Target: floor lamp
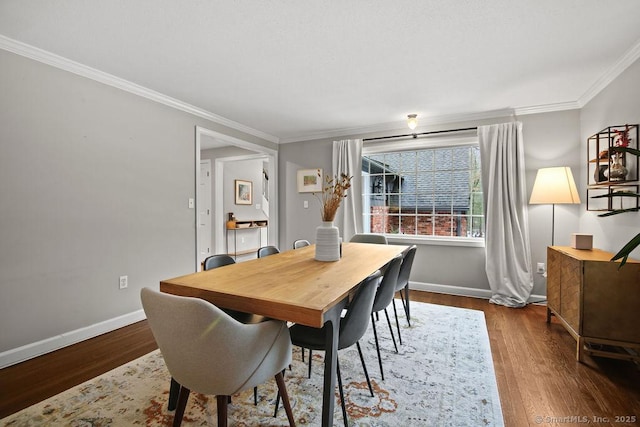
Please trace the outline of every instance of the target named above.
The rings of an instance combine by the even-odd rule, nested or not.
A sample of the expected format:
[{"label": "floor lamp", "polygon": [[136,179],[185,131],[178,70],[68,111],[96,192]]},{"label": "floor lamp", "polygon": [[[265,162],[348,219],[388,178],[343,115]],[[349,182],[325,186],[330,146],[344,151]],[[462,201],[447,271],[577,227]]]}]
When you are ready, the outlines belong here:
[{"label": "floor lamp", "polygon": [[552,204],[552,236],[551,245],[554,245],[555,204],[579,204],[580,200],[572,173],[570,167],[553,167],[549,168],[542,168],[538,170],[530,199],[530,204]]}]

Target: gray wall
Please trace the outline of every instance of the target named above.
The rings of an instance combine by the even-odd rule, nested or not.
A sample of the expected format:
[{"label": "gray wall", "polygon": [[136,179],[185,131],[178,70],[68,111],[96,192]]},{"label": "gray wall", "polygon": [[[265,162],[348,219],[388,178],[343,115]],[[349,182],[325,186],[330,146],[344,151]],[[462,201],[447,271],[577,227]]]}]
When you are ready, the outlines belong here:
[{"label": "gray wall", "polygon": [[[581,121],[580,125],[582,142],[580,159],[586,159],[582,164],[580,176],[582,189],[586,186],[587,172],[586,162],[587,156],[586,138],[609,126],[640,123],[640,60],[639,59],[581,109]],[[593,243],[595,247],[615,253],[634,236],[640,232],[640,213],[627,213],[606,218],[599,218],[596,212],[587,212],[584,205],[580,221],[581,232],[593,234]],[[631,255],[636,259],[640,259],[640,250],[636,249]]]},{"label": "gray wall", "polygon": [[[319,205],[311,194],[297,192],[296,181],[296,170],[304,168],[323,167],[326,173],[331,171],[331,161],[332,141],[349,138],[362,138],[407,133],[406,128],[384,133],[342,136],[329,139],[283,144],[280,148],[281,179],[280,185],[281,237],[281,241],[288,245],[297,238],[304,238],[313,241],[315,237],[315,228],[320,224]],[[517,117],[522,122],[525,145],[525,157],[528,192],[530,194],[538,167],[571,166],[577,176],[579,169],[580,134],[579,129],[579,110],[551,113],[535,114]],[[489,289],[485,271],[485,248],[419,244],[410,280],[419,284],[447,285],[442,290],[456,292],[456,288],[472,288],[462,290],[458,293],[482,295],[474,290],[485,291]],[[546,262],[546,246],[551,244],[551,206],[531,205],[529,209],[531,238],[532,263]],[[579,231],[578,226],[579,206],[556,206],[556,244],[570,244],[570,233]],[[510,116],[496,119],[446,124],[418,130],[423,131],[463,128],[510,121]],[[533,295],[546,295],[546,283],[542,275],[535,274]],[[309,208],[305,209],[303,205],[305,200],[309,202]]]},{"label": "gray wall", "polygon": [[[0,239],[0,353],[43,340],[59,338],[64,334],[140,310],[139,290],[144,286],[157,288],[160,280],[195,271],[195,210],[188,209],[188,199],[195,197],[195,126],[200,126],[273,149],[274,144],[59,69],[4,51],[0,51]],[[118,290],[118,277],[128,275],[129,289]]]}]

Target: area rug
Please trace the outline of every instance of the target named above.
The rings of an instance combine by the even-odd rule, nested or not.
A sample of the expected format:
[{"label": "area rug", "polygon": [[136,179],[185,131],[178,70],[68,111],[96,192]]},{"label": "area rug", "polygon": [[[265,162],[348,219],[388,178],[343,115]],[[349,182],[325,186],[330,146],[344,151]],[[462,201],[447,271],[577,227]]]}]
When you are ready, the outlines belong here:
[{"label": "area rug", "polygon": [[[400,315],[401,330],[403,343],[396,354],[384,315],[376,324],[380,340],[385,380],[381,380],[371,326],[361,342],[376,397],[370,397],[356,348],[340,350],[339,359],[345,388],[349,425],[378,427],[415,426],[504,426],[484,314],[480,311],[411,302],[412,321],[409,328],[404,316]],[[159,351],[155,351],[105,374],[1,420],[0,425],[7,426],[169,426],[172,422],[174,413],[166,410],[170,377]],[[312,378],[307,378],[307,364],[302,362],[300,349],[295,348],[291,370],[286,370],[285,379],[297,425],[321,425],[323,352],[314,352]],[[258,387],[258,405],[254,406],[252,389],[233,396],[229,411],[229,426],[288,426],[283,408],[273,417],[277,387],[273,380]],[[191,393],[182,426],[211,426],[217,424],[215,397]],[[337,388],[334,425],[344,425]]]}]

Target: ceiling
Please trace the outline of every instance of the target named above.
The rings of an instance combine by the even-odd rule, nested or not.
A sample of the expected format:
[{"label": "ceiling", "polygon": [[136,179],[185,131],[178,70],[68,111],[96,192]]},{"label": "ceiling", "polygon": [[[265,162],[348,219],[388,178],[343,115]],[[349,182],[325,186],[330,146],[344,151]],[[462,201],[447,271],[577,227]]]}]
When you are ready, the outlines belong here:
[{"label": "ceiling", "polygon": [[536,112],[578,108],[640,55],[640,2],[636,0],[483,0],[346,0],[342,1],[276,0],[268,1],[246,0],[120,0],[98,1],[76,0],[0,0],[0,35],[2,39],[24,43],[127,81],[219,118],[225,123],[276,142],[287,142],[376,130],[397,129],[410,113],[417,113],[421,125],[490,114],[497,111]]}]

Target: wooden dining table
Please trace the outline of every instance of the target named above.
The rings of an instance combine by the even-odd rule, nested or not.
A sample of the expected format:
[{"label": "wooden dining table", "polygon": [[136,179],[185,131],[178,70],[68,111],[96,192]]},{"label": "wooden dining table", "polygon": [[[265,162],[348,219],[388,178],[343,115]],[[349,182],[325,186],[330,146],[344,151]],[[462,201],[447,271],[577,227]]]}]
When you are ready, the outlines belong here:
[{"label": "wooden dining table", "polygon": [[342,243],[342,258],[334,262],[323,262],[315,260],[315,245],[288,251],[265,257],[161,281],[160,290],[167,293],[204,299],[219,307],[250,313],[318,328],[326,327],[326,345],[323,392],[322,426],[332,426],[335,400],[333,396],[336,382],[338,337],[341,311],[346,305],[350,293],[367,277],[387,264],[390,260],[408,250],[409,246],[360,243]]}]

